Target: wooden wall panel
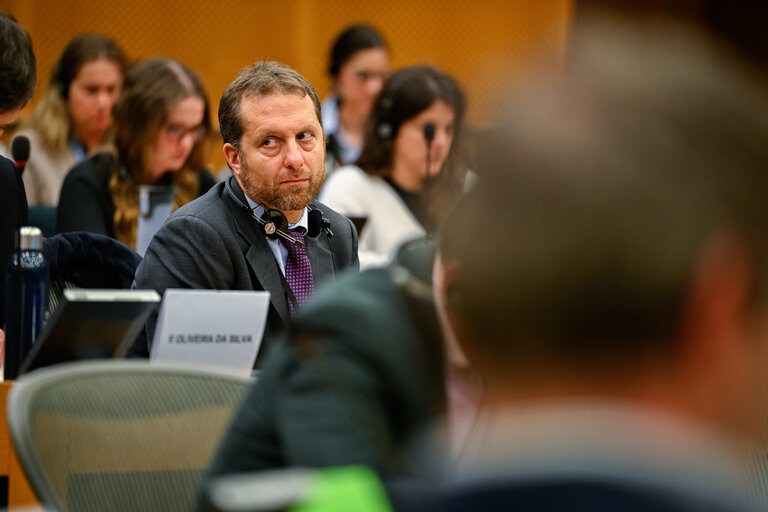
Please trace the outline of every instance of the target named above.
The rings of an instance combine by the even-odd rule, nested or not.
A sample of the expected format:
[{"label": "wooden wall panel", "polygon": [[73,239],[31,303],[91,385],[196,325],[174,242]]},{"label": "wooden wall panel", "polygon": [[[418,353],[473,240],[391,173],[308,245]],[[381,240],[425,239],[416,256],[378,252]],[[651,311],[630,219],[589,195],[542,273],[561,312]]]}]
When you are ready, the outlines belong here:
[{"label": "wooden wall panel", "polygon": [[[437,0],[372,2],[361,0],[285,0],[277,2],[254,0],[211,1],[207,0],[109,0],[0,0],[0,8],[10,11],[31,34],[36,50],[41,86],[46,80],[52,64],[68,40],[81,32],[99,32],[113,37],[133,60],[159,54],[177,58],[196,70],[203,78],[215,113],[221,93],[241,68],[260,58],[280,60],[294,67],[308,78],[323,97],[329,91],[330,82],[325,73],[328,48],[337,32],[351,22],[369,22],[378,27],[389,41],[395,67],[421,63],[432,64],[454,75],[466,90],[470,104],[469,120],[481,125],[497,103],[490,91],[499,72],[513,75],[537,59],[562,58],[572,7],[572,0]],[[214,161],[223,162],[218,155],[212,155]]]}]

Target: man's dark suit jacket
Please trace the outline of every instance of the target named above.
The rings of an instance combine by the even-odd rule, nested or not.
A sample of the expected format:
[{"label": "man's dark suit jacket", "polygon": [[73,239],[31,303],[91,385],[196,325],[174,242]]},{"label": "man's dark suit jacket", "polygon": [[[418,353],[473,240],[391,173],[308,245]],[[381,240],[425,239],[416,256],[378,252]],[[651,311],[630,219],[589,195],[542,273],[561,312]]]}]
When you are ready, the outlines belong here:
[{"label": "man's dark suit jacket", "polygon": [[21,200],[21,225],[26,225],[28,210],[26,195],[23,183],[22,182],[20,191],[17,187],[15,165],[9,160],[0,156],[0,207],[3,211],[0,215],[0,293],[0,328],[4,321],[5,291],[5,275],[7,266],[14,248],[14,234],[19,224],[19,203]]},{"label": "man's dark suit jacket", "polygon": [[[177,210],[155,234],[136,273],[135,288],[154,289],[162,295],[167,288],[234,290],[265,290],[272,294],[260,355],[290,321],[287,297],[281,282],[281,272],[260,225],[252,216],[243,192],[233,176],[227,182],[220,182],[204,195]],[[314,238],[304,237],[311,265],[315,287],[347,269],[357,269],[359,265],[357,254],[357,234],[351,221],[322,204],[313,203],[329,221],[332,237],[324,231]],[[147,322],[144,337],[139,337],[129,353],[130,357],[148,357],[157,318],[156,312]]]}]

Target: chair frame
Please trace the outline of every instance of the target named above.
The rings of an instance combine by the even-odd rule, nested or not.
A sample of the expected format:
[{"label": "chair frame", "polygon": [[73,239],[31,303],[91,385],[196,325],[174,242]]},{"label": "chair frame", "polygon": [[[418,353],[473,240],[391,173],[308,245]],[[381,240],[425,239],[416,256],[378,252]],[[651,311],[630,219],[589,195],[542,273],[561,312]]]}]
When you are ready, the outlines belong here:
[{"label": "chair frame", "polygon": [[68,510],[50,478],[50,474],[42,460],[37,448],[35,439],[30,434],[33,424],[31,412],[32,400],[39,389],[57,381],[67,381],[69,377],[84,374],[123,373],[156,375],[165,373],[180,376],[189,376],[204,377],[243,384],[243,393],[254,379],[196,366],[161,363],[150,363],[146,360],[91,360],[69,363],[43,368],[22,376],[15,382],[10,391],[6,413],[13,446],[23,470],[33,490],[43,506],[51,506],[55,510]]}]

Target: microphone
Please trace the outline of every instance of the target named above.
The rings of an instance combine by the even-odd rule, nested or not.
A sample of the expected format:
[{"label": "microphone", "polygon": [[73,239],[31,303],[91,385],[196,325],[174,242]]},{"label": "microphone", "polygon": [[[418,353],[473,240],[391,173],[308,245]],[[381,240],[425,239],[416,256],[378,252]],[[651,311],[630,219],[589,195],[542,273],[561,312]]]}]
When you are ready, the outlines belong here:
[{"label": "microphone", "polygon": [[30,155],[30,143],[28,137],[20,135],[14,138],[12,142],[12,146],[11,150],[18,175],[22,175]]},{"label": "microphone", "polygon": [[427,180],[431,177],[431,171],[430,167],[431,159],[431,145],[435,136],[435,127],[434,123],[429,122],[424,125],[423,133],[426,143],[426,166],[425,185]]},{"label": "microphone", "polygon": [[11,147],[11,150],[16,172],[17,198],[17,212],[16,241],[19,242],[19,230],[27,221],[25,213],[27,203],[22,180],[22,175],[26,166],[30,153],[30,143],[28,137],[21,135],[14,137]]},{"label": "microphone", "polygon": [[[45,311],[35,307],[33,299],[38,299],[36,304],[42,305],[44,301],[47,311],[47,287],[44,300],[43,295],[34,293],[37,287],[25,286],[36,280],[38,284],[48,286],[48,269],[43,260],[33,258],[37,268],[37,263],[41,263],[39,273],[35,272],[30,273],[25,267],[28,262],[23,261],[22,254],[31,252],[25,249],[35,248],[41,249],[42,237],[38,228],[24,227],[27,222],[27,202],[22,177],[30,152],[29,138],[23,136],[18,136],[12,140],[11,151],[14,162],[16,178],[17,210],[16,228],[14,236],[14,250],[9,267],[6,271],[6,300],[10,297],[5,313],[6,334],[3,349],[4,379],[15,379],[23,356],[27,353],[22,345],[26,341],[33,342],[44,321]],[[30,300],[25,300],[25,291]],[[42,254],[38,249],[35,254]],[[26,236],[22,236],[23,229]]]},{"label": "microphone", "polygon": [[[423,182],[422,193],[424,205],[427,209],[427,216],[429,216],[429,181],[431,177],[431,145],[435,136],[435,127],[434,123],[429,122],[424,125],[423,133],[426,143],[426,174]],[[431,231],[430,226],[425,226],[428,233]]]},{"label": "microphone", "polygon": [[431,146],[431,143],[434,138],[435,134],[435,127],[434,123],[429,122],[431,123],[426,123],[424,127],[424,136],[427,142],[428,147]]}]

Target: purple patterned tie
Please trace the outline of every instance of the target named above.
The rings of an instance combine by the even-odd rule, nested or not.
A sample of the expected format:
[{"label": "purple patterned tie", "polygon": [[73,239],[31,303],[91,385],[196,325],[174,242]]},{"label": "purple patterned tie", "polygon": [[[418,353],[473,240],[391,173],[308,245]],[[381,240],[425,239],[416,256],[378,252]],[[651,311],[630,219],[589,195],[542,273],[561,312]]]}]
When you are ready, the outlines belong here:
[{"label": "purple patterned tie", "polygon": [[[291,243],[281,240],[288,252],[285,271],[285,277],[299,305],[305,304],[313,292],[313,281],[310,261],[306,252],[306,245],[302,245]],[[304,237],[304,232],[297,230],[292,230],[288,232],[292,239],[303,242]],[[293,302],[289,299],[289,309],[292,316],[296,313]]]}]

